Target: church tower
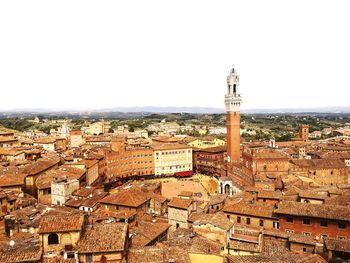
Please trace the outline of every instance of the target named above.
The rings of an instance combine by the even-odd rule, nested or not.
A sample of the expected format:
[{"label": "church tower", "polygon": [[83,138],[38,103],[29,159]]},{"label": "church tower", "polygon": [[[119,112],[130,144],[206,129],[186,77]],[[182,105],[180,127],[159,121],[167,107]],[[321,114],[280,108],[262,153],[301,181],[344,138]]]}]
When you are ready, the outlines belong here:
[{"label": "church tower", "polygon": [[228,162],[238,162],[240,159],[240,114],[241,96],[239,90],[239,76],[236,71],[234,66],[230,71],[227,77],[227,93],[225,96],[226,120],[227,132],[227,148]]}]

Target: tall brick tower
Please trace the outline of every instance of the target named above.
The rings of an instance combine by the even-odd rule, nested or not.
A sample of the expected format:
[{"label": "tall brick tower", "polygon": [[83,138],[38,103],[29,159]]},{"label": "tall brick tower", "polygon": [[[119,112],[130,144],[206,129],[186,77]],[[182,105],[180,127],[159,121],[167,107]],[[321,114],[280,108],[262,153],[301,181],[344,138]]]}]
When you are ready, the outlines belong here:
[{"label": "tall brick tower", "polygon": [[228,162],[238,162],[240,159],[240,114],[241,96],[239,92],[239,76],[233,66],[227,77],[227,93],[225,96],[225,105],[227,116],[226,114],[227,136],[227,148]]},{"label": "tall brick tower", "polygon": [[300,138],[305,142],[309,142],[309,125],[305,124],[301,124],[299,127],[299,138]]}]

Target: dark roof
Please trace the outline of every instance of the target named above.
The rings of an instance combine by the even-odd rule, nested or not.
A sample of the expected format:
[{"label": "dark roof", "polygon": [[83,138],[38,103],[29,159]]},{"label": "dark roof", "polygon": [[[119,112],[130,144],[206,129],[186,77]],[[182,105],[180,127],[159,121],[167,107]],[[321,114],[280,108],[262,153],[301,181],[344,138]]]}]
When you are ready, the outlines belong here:
[{"label": "dark roof", "polygon": [[114,194],[109,195],[100,200],[100,203],[110,204],[123,206],[130,207],[135,207],[135,208],[140,206],[146,202],[150,199],[146,194],[141,191],[133,190],[129,190],[131,191],[124,191]]},{"label": "dark roof", "polygon": [[125,223],[107,223],[105,224],[101,223],[97,223],[87,228],[77,245],[77,250],[81,253],[90,253],[111,252],[124,251],[127,235],[128,225]]},{"label": "dark roof", "polygon": [[350,211],[347,207],[335,205],[317,204],[305,203],[289,201],[284,202],[280,203],[278,209],[274,210],[276,214],[280,214],[300,216],[304,216],[318,218],[338,220],[345,221],[350,221]]},{"label": "dark roof", "polygon": [[274,207],[270,205],[261,204],[259,203],[254,203],[254,204],[243,202],[239,202],[241,203],[232,204],[225,207],[223,211],[226,213],[236,214],[241,215],[246,215],[256,217],[271,218],[275,218],[274,213]]}]

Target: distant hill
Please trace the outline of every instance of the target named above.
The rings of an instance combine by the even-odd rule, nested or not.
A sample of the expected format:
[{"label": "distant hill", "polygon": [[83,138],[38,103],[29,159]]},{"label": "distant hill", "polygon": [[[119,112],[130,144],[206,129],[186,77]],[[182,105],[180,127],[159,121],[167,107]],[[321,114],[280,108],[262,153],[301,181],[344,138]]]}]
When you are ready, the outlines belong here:
[{"label": "distant hill", "polygon": [[[166,107],[146,106],[144,107],[118,107],[102,109],[69,110],[71,109],[64,110],[42,109],[17,109],[0,111],[0,115],[4,116],[23,115],[36,115],[40,114],[59,115],[86,115],[107,114],[117,113],[122,115],[124,114],[128,115],[134,113],[144,113],[147,115],[150,113],[191,113],[206,114],[225,113],[224,108],[204,107]],[[269,109],[245,109],[241,112],[247,114],[272,113],[277,113],[281,114],[286,113],[350,113],[350,106],[342,106],[340,107],[325,107],[303,108],[291,108]]]}]

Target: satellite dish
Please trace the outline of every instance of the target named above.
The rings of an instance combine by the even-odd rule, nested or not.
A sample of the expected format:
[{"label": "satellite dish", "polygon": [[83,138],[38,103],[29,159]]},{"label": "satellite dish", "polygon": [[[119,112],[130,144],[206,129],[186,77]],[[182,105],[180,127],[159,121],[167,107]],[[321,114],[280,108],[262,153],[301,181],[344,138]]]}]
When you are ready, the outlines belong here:
[{"label": "satellite dish", "polygon": [[9,244],[12,248],[15,244],[15,241],[13,240],[12,239],[9,243]]}]

